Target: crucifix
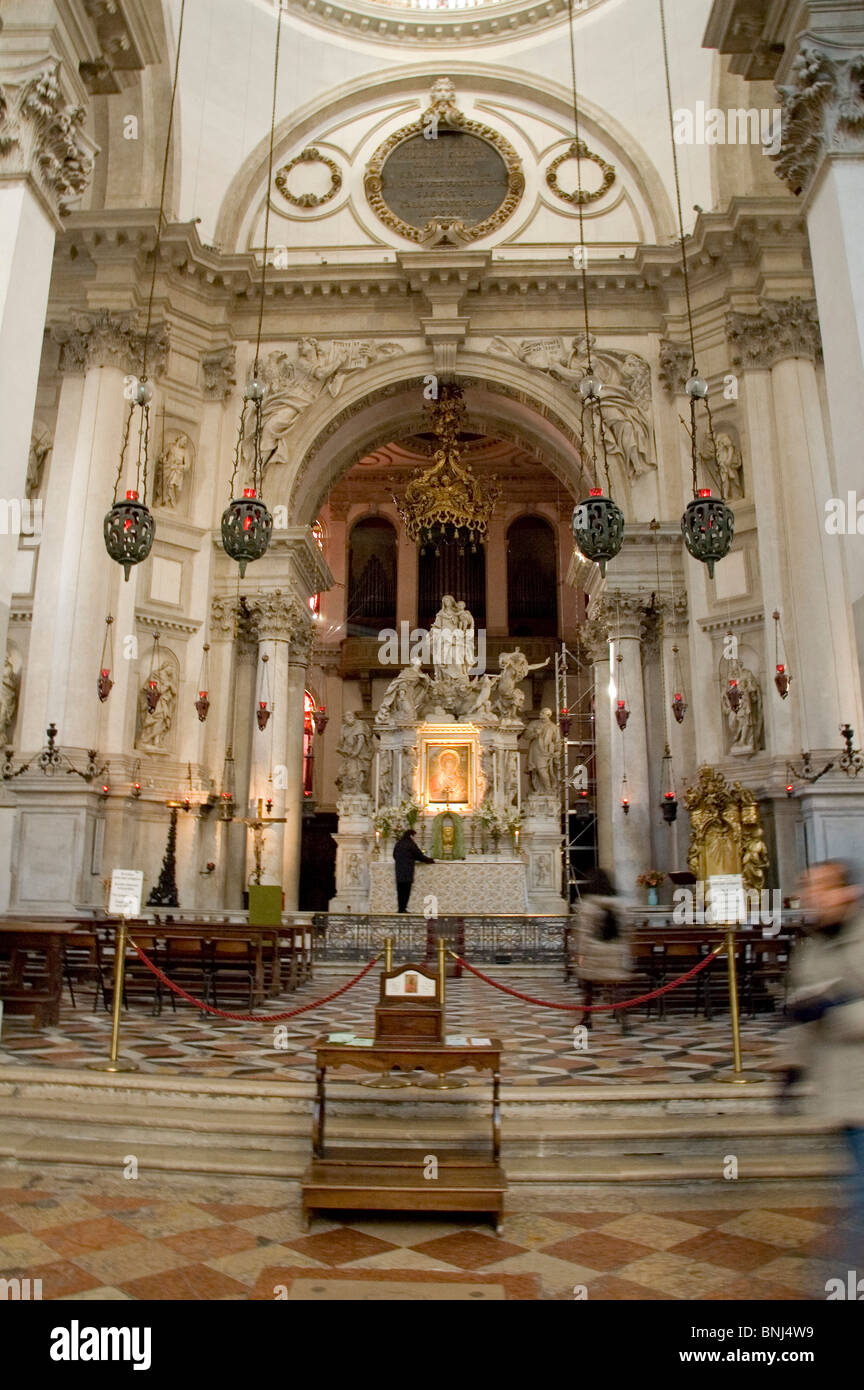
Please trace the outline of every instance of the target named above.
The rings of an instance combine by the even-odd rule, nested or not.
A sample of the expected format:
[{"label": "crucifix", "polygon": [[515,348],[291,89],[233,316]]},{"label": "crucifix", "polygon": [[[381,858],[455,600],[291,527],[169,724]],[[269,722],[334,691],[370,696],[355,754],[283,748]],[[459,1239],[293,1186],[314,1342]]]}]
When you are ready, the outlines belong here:
[{"label": "crucifix", "polygon": [[263,799],[258,797],[257,804],[257,813],[256,817],[238,818],[239,822],[245,825],[252,830],[253,838],[253,853],[255,866],[251,882],[256,886],[260,886],[263,869],[262,863],[265,840],[266,828],[274,824],[286,823],[287,817],[275,817],[262,814],[264,806]]}]

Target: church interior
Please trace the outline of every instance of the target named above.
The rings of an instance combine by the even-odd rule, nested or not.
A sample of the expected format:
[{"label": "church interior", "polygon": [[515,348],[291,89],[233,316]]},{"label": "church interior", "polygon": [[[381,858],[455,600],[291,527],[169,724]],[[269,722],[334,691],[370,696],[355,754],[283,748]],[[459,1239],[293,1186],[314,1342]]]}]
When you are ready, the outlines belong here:
[{"label": "church interior", "polygon": [[864,9],[819,0],[5,0],[0,23],[0,1282],[7,1298],[52,1301],[569,1301],[810,1303],[835,1298],[864,1249],[864,1025],[855,1023],[864,988],[864,500],[859,501],[864,399]]}]

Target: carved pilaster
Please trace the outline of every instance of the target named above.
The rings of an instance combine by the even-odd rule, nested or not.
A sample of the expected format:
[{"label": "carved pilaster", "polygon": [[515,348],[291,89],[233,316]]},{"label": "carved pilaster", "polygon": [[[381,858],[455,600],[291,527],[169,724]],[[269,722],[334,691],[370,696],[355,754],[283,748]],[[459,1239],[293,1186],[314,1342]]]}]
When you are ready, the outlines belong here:
[{"label": "carved pilaster", "polygon": [[801,47],[791,69],[789,82],[777,87],[782,109],[782,145],[774,158],[778,175],[796,195],[807,188],[823,158],[833,153],[864,155],[864,50],[838,50],[836,45],[825,45],[808,39]]},{"label": "carved pilaster", "polygon": [[584,648],[591,662],[596,663],[608,662],[610,633],[604,612],[597,613],[595,604],[591,617],[581,627],[580,634]]},{"label": "carved pilaster", "polygon": [[68,215],[85,192],[91,179],[97,147],[83,130],[86,114],[85,109],[66,103],[59,79],[59,62],[53,61],[16,81],[5,81],[0,88],[0,177],[28,177],[32,179],[58,218]]},{"label": "carved pilaster", "polygon": [[816,302],[793,297],[785,301],[760,299],[760,313],[748,314],[731,312],[727,314],[725,327],[734,365],[741,368],[768,368],[789,357],[802,357],[817,361],[821,359],[822,349]]},{"label": "carved pilaster", "polygon": [[692,359],[690,347],[665,338],[660,340],[660,356],[658,373],[661,384],[669,396],[684,395],[684,386],[690,374]]},{"label": "carved pilaster", "polygon": [[204,355],[201,360],[203,391],[205,399],[223,401],[229,397],[236,383],[236,347],[232,345]]},{"label": "carved pilaster", "polygon": [[[139,373],[142,366],[145,334],[137,328],[135,314],[117,315],[105,310],[75,315],[70,325],[54,325],[51,331],[52,340],[61,347],[59,367],[61,372],[82,373],[95,366],[114,366],[127,373]],[[164,374],[168,350],[168,331],[166,325],[160,324],[151,328],[148,344],[148,375],[152,378]]]}]

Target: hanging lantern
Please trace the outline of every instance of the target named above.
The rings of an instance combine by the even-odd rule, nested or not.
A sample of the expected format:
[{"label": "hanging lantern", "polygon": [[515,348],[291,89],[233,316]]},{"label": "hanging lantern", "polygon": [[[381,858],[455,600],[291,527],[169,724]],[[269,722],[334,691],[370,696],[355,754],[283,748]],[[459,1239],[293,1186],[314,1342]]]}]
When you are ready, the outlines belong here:
[{"label": "hanging lantern", "polygon": [[[785,642],[781,653],[782,630],[779,610],[774,610],[772,615],[775,626],[775,671],[774,682],[781,699],[785,700],[788,696],[791,680],[786,660]],[[781,654],[784,659],[780,660]]]},{"label": "hanging lantern", "polygon": [[575,544],[584,557],[599,564],[601,575],[605,575],[607,562],[619,554],[623,543],[624,527],[624,517],[622,511],[611,498],[604,496],[601,488],[592,488],[588,498],[579,503],[574,510],[572,517],[572,528]]},{"label": "hanging lantern", "polygon": [[794,795],[795,789],[794,783],[790,782],[787,782],[785,789],[787,797],[791,798]]},{"label": "hanging lantern", "polygon": [[630,712],[623,699],[618,699],[616,703],[615,717],[619,728],[622,732],[625,730],[630,716]]},{"label": "hanging lantern", "polygon": [[144,691],[145,700],[149,712],[154,712],[160,701],[162,692],[158,682],[158,672],[160,651],[159,646],[159,637],[158,632],[154,635],[153,649],[151,659],[151,670]]},{"label": "hanging lantern", "polygon": [[715,563],[729,552],[734,535],[734,513],[723,500],[713,498],[710,489],[699,489],[697,495],[688,503],[680,524],[687,549],[694,558],[706,564],[709,576],[713,578]]},{"label": "hanging lantern", "polygon": [[195,707],[199,721],[203,723],[206,719],[210,706],[207,687],[209,683],[208,676],[208,655],[210,648],[209,643],[205,643],[203,649],[201,674],[199,680],[199,687],[198,698],[195,702]]},{"label": "hanging lantern", "polygon": [[272,535],[273,519],[263,500],[259,499],[255,487],[243,488],[243,498],[232,500],[221,517],[221,529],[223,547],[230,558],[238,562],[241,577],[245,576],[246,564],[258,559],[266,553]]},{"label": "hanging lantern", "polygon": [[630,802],[626,774],[622,778],[621,793],[620,802],[622,810],[625,815],[629,814],[630,806]]},{"label": "hanging lantern", "polygon": [[322,736],[329,721],[329,717],[326,713],[325,707],[322,706],[315,709],[313,717],[316,733]]},{"label": "hanging lantern", "polygon": [[97,691],[100,702],[104,703],[107,699],[114,684],[110,674],[111,668],[113,664],[110,639],[111,627],[114,621],[113,616],[109,615],[105,618],[106,628],[100,665],[100,672],[97,682]]},{"label": "hanging lantern", "polygon": [[661,809],[664,821],[670,825],[677,819],[678,806],[670,748],[668,742],[665,746],[661,777],[663,792],[661,804]]},{"label": "hanging lantern", "polygon": [[138,500],[138,491],[128,490],[124,501],[114,503],[104,519],[103,532],[106,548],[110,557],[123,566],[125,579],[128,582],[131,567],[144,561],[150,553],[155,533],[155,524],[148,507]]},{"label": "hanging lantern", "polygon": [[559,717],[559,725],[562,736],[566,739],[569,735],[570,729],[572,724],[572,720],[567,707],[562,707]]},{"label": "hanging lantern", "polygon": [[684,687],[683,677],[679,657],[679,650],[676,644],[672,646],[673,659],[673,679],[674,691],[671,706],[674,718],[678,724],[682,724],[688,708]]},{"label": "hanging lantern", "polygon": [[733,713],[737,712],[740,706],[742,698],[742,694],[737,679],[731,677],[728,682],[728,686],[725,695],[726,702]]},{"label": "hanging lantern", "polygon": [[260,701],[256,713],[256,717],[259,731],[263,732],[266,728],[272,713],[268,708],[266,701]]},{"label": "hanging lantern", "polygon": [[268,664],[270,656],[266,653],[261,656],[262,668],[261,686],[256,716],[259,731],[263,732],[266,728],[272,713],[269,700]]}]

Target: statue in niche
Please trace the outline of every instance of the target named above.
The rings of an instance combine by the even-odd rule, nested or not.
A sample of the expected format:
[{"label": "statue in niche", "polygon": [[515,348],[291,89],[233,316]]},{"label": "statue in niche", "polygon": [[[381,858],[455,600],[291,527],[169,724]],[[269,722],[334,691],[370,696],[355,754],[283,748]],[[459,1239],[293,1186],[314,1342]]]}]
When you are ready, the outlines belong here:
[{"label": "statue in niche", "polygon": [[27,499],[32,499],[39,490],[47,461],[53,446],[53,442],[46,428],[37,422],[34,427],[31,439],[25,486],[25,494]]},{"label": "statue in niche", "polygon": [[[603,418],[607,428],[607,446],[610,456],[618,458],[626,477],[635,479],[654,469],[657,464],[650,459],[650,366],[639,354],[611,349],[597,349],[593,335],[590,340],[593,371],[602,383]],[[500,356],[514,356],[525,365],[543,371],[576,392],[587,371],[586,339],[584,334],[567,343],[562,337],[518,340],[514,343],[501,337],[493,339],[488,351]]]},{"label": "statue in niche", "polygon": [[743,461],[741,451],[728,433],[719,433],[715,436],[716,452],[716,462],[709,440],[704,443],[700,452],[703,463],[716,474],[718,483],[723,496],[731,500],[744,498]]},{"label": "statue in niche", "polygon": [[553,721],[551,708],[543,707],[539,716],[529,728],[525,736],[528,744],[527,769],[532,791],[537,794],[553,794],[555,789],[557,766],[561,744],[561,737],[557,724]]},{"label": "statue in niche", "polygon": [[370,767],[373,752],[372,735],[362,720],[352,712],[348,712],[344,717],[336,751],[342,761],[339,773],[336,779],[336,785],[342,794],[361,794],[367,792]]},{"label": "statue in niche", "polygon": [[751,756],[764,746],[764,720],[761,687],[752,671],[742,665],[737,672],[737,687],[741,697],[737,710],[731,709],[724,695],[723,705],[731,740],[730,753],[734,756]]},{"label": "statue in niche", "polygon": [[[138,735],[136,741],[138,747],[160,751],[166,750],[173,725],[177,700],[177,681],[173,664],[165,659],[156,669],[152,676],[148,675],[147,679],[139,691],[138,710]],[[149,708],[146,697],[148,682],[152,679],[156,679],[161,695],[153,710]]]},{"label": "statue in niche", "polygon": [[18,705],[19,680],[12,664],[11,657],[7,654],[5,659],[2,680],[0,684],[0,737],[5,745],[11,739],[17,713]]},{"label": "statue in niche", "polygon": [[165,449],[156,466],[155,495],[155,504],[175,509],[186,480],[191,470],[193,458],[193,449],[189,435],[182,431]]},{"label": "statue in niche", "polygon": [[264,400],[261,451],[264,464],[290,462],[285,436],[292,430],[300,416],[326,390],[333,398],[338,395],[348,374],[369,366],[380,359],[395,356],[404,350],[396,343],[352,340],[324,343],[313,337],[303,337],[297,344],[296,358],[292,359],[286,352],[278,350],[270,353],[266,359],[263,373],[268,389]]},{"label": "statue in niche", "polygon": [[493,706],[503,718],[519,718],[525,697],[518,687],[531,671],[542,669],[549,665],[549,660],[531,665],[518,647],[515,651],[508,653],[502,652],[499,657],[499,666],[502,674],[497,677],[493,699]]},{"label": "statue in niche", "polygon": [[375,724],[380,725],[391,723],[396,719],[416,720],[429,688],[429,678],[422,670],[421,657],[415,656],[408,667],[403,668],[388,686],[375,717]]}]

